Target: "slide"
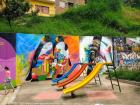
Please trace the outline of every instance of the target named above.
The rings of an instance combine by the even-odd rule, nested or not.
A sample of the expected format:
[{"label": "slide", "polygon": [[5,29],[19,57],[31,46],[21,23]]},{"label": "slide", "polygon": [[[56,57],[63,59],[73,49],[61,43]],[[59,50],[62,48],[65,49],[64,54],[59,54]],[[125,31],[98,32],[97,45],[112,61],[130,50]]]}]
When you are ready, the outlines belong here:
[{"label": "slide", "polygon": [[90,74],[83,80],[77,84],[74,85],[63,90],[64,94],[75,91],[76,90],[82,87],[87,84],[96,76],[103,66],[104,65],[106,64],[109,65],[113,63],[97,63],[96,65]]},{"label": "slide", "polygon": [[80,64],[83,64],[81,63],[75,63],[68,72],[67,72],[62,76],[59,78],[57,78],[51,81],[54,83],[55,83],[64,79],[67,77],[69,76],[67,75],[70,75],[75,68]]},{"label": "slide", "polygon": [[63,87],[68,84],[75,80],[76,79],[80,76],[87,66],[89,64],[83,64],[79,71],[74,75],[67,79],[63,81],[58,83],[57,86],[59,87]]}]

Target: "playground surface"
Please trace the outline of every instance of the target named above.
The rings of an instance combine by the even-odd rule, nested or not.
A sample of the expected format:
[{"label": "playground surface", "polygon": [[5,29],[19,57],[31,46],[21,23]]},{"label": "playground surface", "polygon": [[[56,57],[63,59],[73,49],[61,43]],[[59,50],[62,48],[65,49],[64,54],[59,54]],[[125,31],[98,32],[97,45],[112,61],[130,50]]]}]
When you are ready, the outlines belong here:
[{"label": "playground surface", "polygon": [[[31,83],[24,86],[22,86],[16,90],[14,94],[9,97],[10,99],[6,101],[12,101],[7,105],[139,105],[140,101],[139,99],[140,97],[140,87],[138,86],[128,84],[119,82],[121,86],[122,92],[120,93],[117,86],[114,91],[112,90],[111,85],[109,80],[105,79],[105,77],[103,76],[101,76],[102,84],[103,85],[95,84],[94,80],[93,80],[88,84],[84,87],[74,92],[76,95],[75,99],[71,97],[71,94],[63,94],[63,91],[61,91],[61,88],[57,88],[56,86],[52,86],[51,83],[53,83],[49,80],[45,81],[31,82]],[[76,83],[83,79],[83,77],[80,77],[74,82],[68,85],[67,87]]]}]

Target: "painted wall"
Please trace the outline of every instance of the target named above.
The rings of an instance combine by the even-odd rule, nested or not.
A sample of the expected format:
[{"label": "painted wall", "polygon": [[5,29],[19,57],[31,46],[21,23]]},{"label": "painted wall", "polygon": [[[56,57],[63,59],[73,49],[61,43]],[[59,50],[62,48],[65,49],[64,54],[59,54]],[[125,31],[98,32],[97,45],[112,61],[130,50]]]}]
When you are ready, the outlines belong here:
[{"label": "painted wall", "polygon": [[113,38],[114,48],[114,56],[115,64],[119,66],[126,67],[129,69],[140,69],[139,65],[140,63],[140,39],[139,37],[133,38],[127,38],[123,37],[119,38],[119,37],[117,38]]},{"label": "painted wall", "polygon": [[[133,38],[115,37],[112,38],[110,37],[82,36],[59,35],[49,34],[26,34],[22,33],[12,34],[0,33],[0,83],[3,83],[5,79],[5,73],[3,69],[5,66],[9,66],[11,73],[12,81],[15,85],[15,81],[16,81],[16,85],[20,85],[26,81],[24,80],[28,80],[32,78],[33,78],[33,74],[38,75],[37,79],[44,78],[44,79],[49,78],[56,78],[58,74],[62,74],[68,71],[74,63],[81,62],[86,63],[95,62],[93,63],[102,62],[109,62],[113,61],[114,62],[116,67],[126,67],[130,69],[139,69],[140,67],[138,67],[140,63],[140,37]],[[72,75],[79,71],[79,67],[78,67]],[[90,71],[91,71],[90,66],[86,69]],[[1,88],[2,84],[0,86],[0,90]]]},{"label": "painted wall", "polygon": [[55,61],[52,60],[57,60],[57,63],[61,70],[59,74],[63,73],[69,70],[72,64],[79,62],[79,36],[65,36],[49,35],[45,35],[23,34],[18,33],[16,37],[17,41],[16,46],[16,52],[17,50],[16,57],[17,62],[16,64],[17,72],[16,70],[17,84],[21,84],[26,78],[26,80],[30,80],[31,79],[33,74],[35,74],[39,78],[43,78],[44,76],[47,78],[51,77],[50,74],[52,74],[52,69],[51,65],[53,65]]},{"label": "painted wall", "polygon": [[[16,39],[15,34],[8,34],[0,33],[0,84],[3,83],[4,83],[6,76],[5,77],[5,72],[4,68],[7,66],[10,70],[11,74],[10,74],[13,84],[15,84],[16,74],[16,49],[15,51],[16,43]],[[0,87],[1,89],[1,85]]]},{"label": "painted wall", "polygon": [[[39,46],[36,51],[36,56],[35,54],[33,62],[34,61],[32,65],[32,72],[33,72],[39,76],[44,75],[46,75],[47,78],[52,78],[54,71],[56,75],[55,77],[55,79],[58,74],[62,74],[70,69],[71,65],[77,62],[79,62],[79,37],[77,36],[62,36],[50,35],[52,36],[45,35],[45,39],[41,41]],[[41,71],[37,73],[36,72],[36,71]],[[42,69],[44,70],[40,70],[40,68]],[[53,69],[54,67],[55,69],[55,70]],[[48,66],[43,66],[46,65]],[[71,44],[72,43],[74,44]],[[41,48],[43,49],[40,49]]]},{"label": "painted wall", "polygon": [[[106,62],[111,62],[113,61],[112,50],[113,50],[112,43],[112,38],[108,37],[104,37],[100,36],[99,37],[93,36],[82,36],[84,37],[80,37],[80,62],[87,63],[91,63]],[[93,69],[94,67],[94,65],[89,65],[86,72],[87,72],[88,75]],[[103,69],[105,72],[106,68],[106,67],[104,67]]]},{"label": "painted wall", "polygon": [[[100,40],[94,39],[96,37],[92,36],[82,36],[84,37],[80,37],[80,62],[85,62],[83,63],[88,62],[86,63],[93,62],[101,62],[105,61],[110,62],[112,61],[112,56],[113,58],[112,53],[113,53],[112,50],[113,49],[112,46],[112,39],[109,37],[100,37]],[[92,62],[91,60],[90,57],[91,58],[93,58]],[[110,48],[110,52],[109,50]]]},{"label": "painted wall", "polygon": [[34,53],[40,42],[42,35],[28,34],[17,33],[16,36],[16,81],[17,85],[19,85],[24,82],[29,73],[30,68],[31,64],[34,54]]}]

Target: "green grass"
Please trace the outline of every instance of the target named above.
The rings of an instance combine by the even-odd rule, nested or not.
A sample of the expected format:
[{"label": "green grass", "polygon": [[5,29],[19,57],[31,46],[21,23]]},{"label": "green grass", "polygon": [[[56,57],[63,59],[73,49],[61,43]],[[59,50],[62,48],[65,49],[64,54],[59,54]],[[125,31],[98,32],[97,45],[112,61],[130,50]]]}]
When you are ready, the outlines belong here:
[{"label": "green grass", "polygon": [[5,32],[26,33],[30,33],[39,34],[46,33],[55,34],[74,35],[78,35],[83,36],[88,35],[92,35],[113,36],[140,36],[140,10],[129,7],[124,5],[121,1],[122,0],[90,0],[92,1],[88,4],[82,6],[78,6],[70,9],[64,13],[60,15],[57,15],[53,17],[32,17],[31,15],[27,15],[23,17],[18,18],[12,22],[12,31],[8,25],[6,20],[2,18],[0,18],[0,32]]},{"label": "green grass", "polygon": [[[140,82],[140,71],[136,71],[124,70],[118,70],[117,72],[118,78],[123,79],[129,80],[136,81]],[[114,77],[115,77],[115,76],[114,72],[111,72],[111,76]]]},{"label": "green grass", "polygon": [[[4,84],[0,84],[0,90],[3,90],[4,88]],[[16,86],[16,81],[14,80],[12,80],[12,83],[15,88]],[[11,89],[10,85],[6,88]]]}]

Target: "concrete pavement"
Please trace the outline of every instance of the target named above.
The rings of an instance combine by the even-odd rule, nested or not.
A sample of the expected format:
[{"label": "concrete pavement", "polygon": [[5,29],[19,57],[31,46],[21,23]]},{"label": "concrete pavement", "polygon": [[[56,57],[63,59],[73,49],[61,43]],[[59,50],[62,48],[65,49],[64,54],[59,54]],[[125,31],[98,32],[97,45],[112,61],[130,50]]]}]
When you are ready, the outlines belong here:
[{"label": "concrete pavement", "polygon": [[[75,98],[71,98],[70,94],[63,94],[63,93],[60,88],[51,85],[51,81],[49,80],[45,81],[33,82],[30,84],[18,88],[15,93],[8,96],[9,98],[7,101],[8,104],[6,105],[140,105],[140,88],[139,86],[131,85],[124,83],[120,83],[122,91],[121,94],[116,86],[115,90],[112,90],[111,85],[109,80],[105,79],[105,77],[103,76],[101,76],[102,84],[103,85],[95,84],[94,80],[92,81],[84,87],[80,89],[75,91],[76,96]],[[72,85],[78,82],[84,78],[82,77],[81,77],[76,80],[76,81],[68,85]],[[1,105],[3,105],[4,104],[0,104]]]}]

